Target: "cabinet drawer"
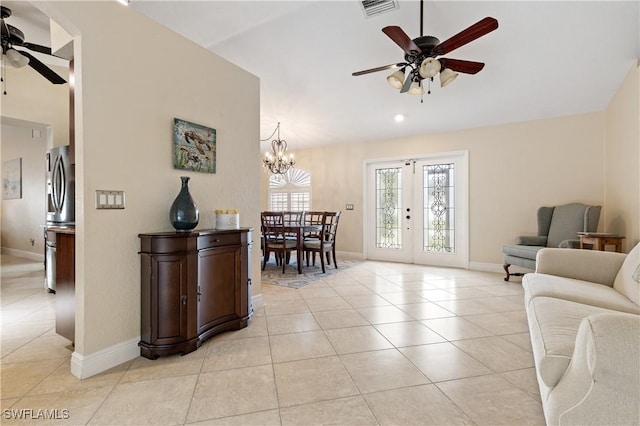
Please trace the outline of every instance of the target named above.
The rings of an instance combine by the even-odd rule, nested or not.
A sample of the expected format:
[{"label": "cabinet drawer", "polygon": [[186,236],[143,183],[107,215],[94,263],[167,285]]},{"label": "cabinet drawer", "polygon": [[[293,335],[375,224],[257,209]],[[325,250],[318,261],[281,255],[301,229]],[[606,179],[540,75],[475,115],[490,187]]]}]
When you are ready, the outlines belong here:
[{"label": "cabinet drawer", "polygon": [[241,244],[241,234],[237,232],[235,233],[216,234],[202,235],[198,237],[197,245],[197,249],[200,250],[215,247],[233,245],[237,245]]},{"label": "cabinet drawer", "polygon": [[163,254],[182,253],[190,252],[196,250],[196,237],[179,237],[171,236],[155,237],[141,236],[141,252],[144,253]]}]

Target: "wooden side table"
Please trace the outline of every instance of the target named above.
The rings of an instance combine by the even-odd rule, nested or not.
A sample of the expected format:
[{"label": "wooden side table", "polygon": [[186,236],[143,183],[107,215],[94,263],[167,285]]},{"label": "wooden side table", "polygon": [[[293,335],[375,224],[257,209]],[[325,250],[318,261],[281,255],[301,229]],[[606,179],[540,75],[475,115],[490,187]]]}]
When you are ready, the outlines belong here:
[{"label": "wooden side table", "polygon": [[585,248],[585,245],[592,245],[592,250],[597,250],[604,251],[606,246],[614,246],[616,252],[622,252],[622,241],[625,237],[617,234],[607,233],[586,233],[580,232],[578,233],[580,240],[580,247],[581,249]]}]

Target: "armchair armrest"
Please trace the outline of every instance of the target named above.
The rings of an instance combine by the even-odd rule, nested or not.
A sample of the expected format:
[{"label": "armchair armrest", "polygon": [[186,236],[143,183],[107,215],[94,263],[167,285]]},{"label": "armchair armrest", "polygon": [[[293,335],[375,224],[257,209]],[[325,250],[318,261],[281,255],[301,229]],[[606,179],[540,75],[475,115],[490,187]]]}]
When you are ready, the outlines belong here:
[{"label": "armchair armrest", "polygon": [[516,239],[516,245],[537,246],[547,246],[547,236],[518,236]]},{"label": "armchair armrest", "polygon": [[545,248],[538,251],[536,259],[536,272],[546,274],[581,280],[612,286],[618,272],[626,258],[626,254],[613,252],[585,250],[578,250],[549,248]]},{"label": "armchair armrest", "polygon": [[550,402],[548,423],[553,424],[640,424],[640,315],[624,313],[600,313],[589,316],[582,320],[576,338],[576,342],[570,366],[554,390]]},{"label": "armchair armrest", "polygon": [[564,248],[579,249],[580,247],[580,240],[570,239],[566,239],[568,240],[564,240],[559,244],[558,248]]}]

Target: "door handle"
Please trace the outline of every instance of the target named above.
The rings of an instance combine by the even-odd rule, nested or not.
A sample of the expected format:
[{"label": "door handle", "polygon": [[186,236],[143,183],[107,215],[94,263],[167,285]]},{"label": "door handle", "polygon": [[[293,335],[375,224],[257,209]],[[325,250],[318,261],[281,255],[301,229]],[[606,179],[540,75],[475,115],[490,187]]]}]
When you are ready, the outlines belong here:
[{"label": "door handle", "polygon": [[187,297],[188,296],[185,295],[181,296],[181,301],[183,305],[186,305],[187,303]]}]

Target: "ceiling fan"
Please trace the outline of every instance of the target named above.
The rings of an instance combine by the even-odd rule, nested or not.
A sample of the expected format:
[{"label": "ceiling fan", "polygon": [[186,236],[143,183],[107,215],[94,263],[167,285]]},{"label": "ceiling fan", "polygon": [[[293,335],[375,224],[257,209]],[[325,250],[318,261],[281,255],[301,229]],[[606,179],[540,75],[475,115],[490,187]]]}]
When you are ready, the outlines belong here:
[{"label": "ceiling fan", "polygon": [[5,18],[10,17],[12,13],[10,9],[4,6],[0,6],[1,10],[0,28],[2,53],[11,65],[18,68],[28,65],[53,84],[63,84],[67,81],[61,77],[42,62],[28,52],[23,50],[17,50],[16,47],[25,48],[37,52],[53,56],[51,48],[31,43],[25,41],[25,37],[23,32],[17,28],[5,22]]},{"label": "ceiling fan", "polygon": [[352,73],[353,77],[385,70],[397,68],[402,68],[389,76],[387,80],[392,87],[399,89],[400,93],[423,94],[424,90],[423,79],[430,83],[439,72],[442,88],[458,77],[458,73],[475,74],[484,68],[485,63],[447,58],[435,58],[444,55],[485,35],[498,28],[498,21],[494,18],[488,16],[441,43],[435,36],[423,36],[423,0],[420,1],[420,37],[412,39],[398,26],[386,26],[381,30],[393,41],[405,51],[405,61],[375,68]]}]

